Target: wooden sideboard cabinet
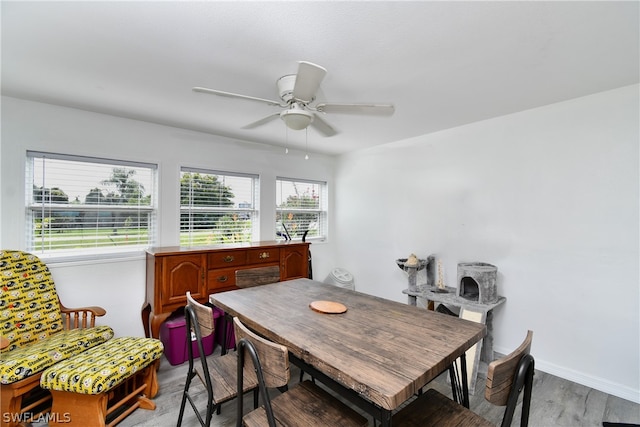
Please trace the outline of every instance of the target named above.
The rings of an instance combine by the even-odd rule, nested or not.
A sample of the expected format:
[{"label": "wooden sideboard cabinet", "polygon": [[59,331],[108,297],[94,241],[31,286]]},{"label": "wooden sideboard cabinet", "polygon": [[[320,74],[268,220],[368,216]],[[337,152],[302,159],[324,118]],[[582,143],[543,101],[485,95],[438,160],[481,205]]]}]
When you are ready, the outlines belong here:
[{"label": "wooden sideboard cabinet", "polygon": [[235,289],[235,274],[236,270],[265,266],[280,266],[280,281],[308,277],[309,243],[287,241],[283,242],[267,241],[233,245],[191,248],[181,247],[158,247],[147,249],[146,260],[146,296],[141,313],[145,336],[158,338],[160,326],[173,312],[185,306],[187,290],[199,302],[206,303],[210,294]]}]

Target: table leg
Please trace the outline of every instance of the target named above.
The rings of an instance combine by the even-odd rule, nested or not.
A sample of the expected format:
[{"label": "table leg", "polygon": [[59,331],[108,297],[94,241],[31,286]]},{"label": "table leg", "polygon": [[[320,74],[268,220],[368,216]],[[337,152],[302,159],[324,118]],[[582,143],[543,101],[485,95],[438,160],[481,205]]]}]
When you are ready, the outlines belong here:
[{"label": "table leg", "polygon": [[457,366],[455,362],[450,366],[449,371],[453,400],[461,404],[467,408],[469,408],[469,398],[468,379],[466,365],[466,356],[464,352],[460,357],[460,369],[461,379],[458,378]]},{"label": "table leg", "polygon": [[392,412],[388,410],[383,410],[381,416],[381,427],[391,427],[392,425]]},{"label": "table leg", "polygon": [[297,357],[293,353],[289,352],[289,359],[291,363],[297,366],[316,380],[316,379],[335,392],[372,416],[375,420],[379,420],[384,427],[391,427],[392,410],[385,409],[363,397],[363,396],[353,390],[338,382],[321,371]]},{"label": "table leg", "polygon": [[462,399],[460,395],[460,391],[457,374],[455,362],[449,367],[449,373],[450,381],[452,392],[452,397],[455,402],[460,403]]},{"label": "table leg", "polygon": [[469,395],[468,384],[466,364],[466,354],[462,353],[460,357],[462,376],[463,399],[462,405],[469,409]]},{"label": "table leg", "polygon": [[233,321],[230,315],[225,312],[223,316],[222,317],[222,326],[223,330],[222,331],[221,354],[222,355],[226,355],[228,350],[227,347],[227,340],[228,324],[232,324]]}]

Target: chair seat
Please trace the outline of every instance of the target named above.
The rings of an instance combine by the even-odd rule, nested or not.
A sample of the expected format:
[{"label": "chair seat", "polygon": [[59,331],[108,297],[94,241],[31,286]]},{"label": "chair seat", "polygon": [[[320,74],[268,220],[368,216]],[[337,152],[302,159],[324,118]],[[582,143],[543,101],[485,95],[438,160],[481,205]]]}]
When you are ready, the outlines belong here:
[{"label": "chair seat", "polygon": [[[235,352],[220,356],[207,358],[207,362],[211,378],[213,393],[213,403],[217,405],[235,398],[237,394],[237,356]],[[258,381],[254,370],[247,370],[243,376],[243,392],[247,392],[254,389],[258,386]]]},{"label": "chair seat", "polygon": [[75,356],[107,341],[113,337],[114,331],[108,326],[98,326],[93,328],[81,329],[63,330],[44,339],[24,347],[20,347],[13,350],[0,353],[0,384],[11,384],[47,369],[55,364]]},{"label": "chair seat", "polygon": [[[368,426],[367,419],[332,396],[326,391],[310,381],[305,381],[294,386],[285,393],[279,395],[271,400],[273,411],[278,425],[293,427],[315,427],[338,426],[344,427],[353,426]],[[243,419],[244,426],[255,427],[268,426],[267,414],[263,406],[247,414]],[[307,411],[299,411],[301,407],[307,408]]]},{"label": "chair seat", "polygon": [[40,386],[45,389],[93,395],[103,393],[110,390],[139,371],[148,366],[163,355],[163,345],[159,340],[151,338],[121,337],[116,338],[57,364],[49,368],[41,375]]},{"label": "chair seat", "polygon": [[407,427],[447,426],[466,427],[479,426],[495,427],[493,424],[461,405],[440,393],[434,389],[429,389],[393,416],[392,422],[393,426]]}]

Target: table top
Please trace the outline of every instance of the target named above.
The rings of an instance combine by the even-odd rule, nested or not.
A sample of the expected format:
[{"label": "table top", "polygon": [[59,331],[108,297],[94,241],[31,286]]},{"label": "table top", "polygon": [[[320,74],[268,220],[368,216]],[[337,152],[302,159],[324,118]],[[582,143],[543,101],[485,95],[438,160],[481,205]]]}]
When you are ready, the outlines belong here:
[{"label": "table top", "polygon": [[[210,303],[237,317],[251,329],[271,340],[287,346],[292,354],[386,410],[395,409],[442,372],[464,352],[486,335],[485,325],[308,279],[295,280],[225,292],[210,295]],[[335,301],[346,305],[347,311],[340,314],[324,314],[311,309],[308,304],[317,300]]]}]

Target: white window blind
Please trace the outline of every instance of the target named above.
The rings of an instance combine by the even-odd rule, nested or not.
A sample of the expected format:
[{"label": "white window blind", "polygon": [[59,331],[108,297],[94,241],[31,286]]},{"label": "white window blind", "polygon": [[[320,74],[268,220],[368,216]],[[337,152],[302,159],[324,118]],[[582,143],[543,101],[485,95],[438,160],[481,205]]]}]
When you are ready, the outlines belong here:
[{"label": "white window blind", "polygon": [[154,239],[154,223],[156,208],[156,165],[151,164],[28,151],[27,155],[26,182],[27,245],[29,251],[42,255],[82,255],[129,252],[141,250],[151,245]]},{"label": "white window blind", "polygon": [[326,182],[304,180],[278,177],[276,181],[276,236],[281,238],[286,235],[292,239],[297,240],[301,239],[308,229],[307,239],[325,239],[327,235],[327,186]]},{"label": "white window blind", "polygon": [[184,246],[198,246],[220,244],[228,244],[253,241],[258,239],[258,176],[256,175],[182,168],[180,186],[180,243]]}]

